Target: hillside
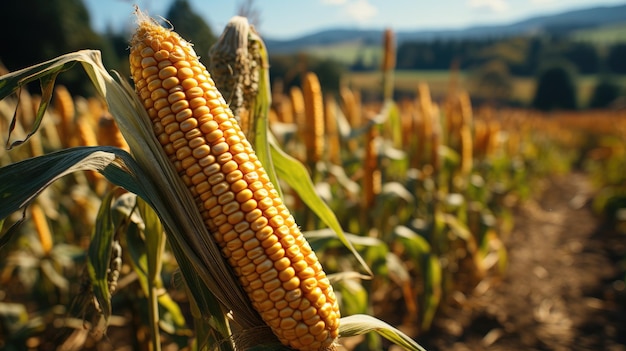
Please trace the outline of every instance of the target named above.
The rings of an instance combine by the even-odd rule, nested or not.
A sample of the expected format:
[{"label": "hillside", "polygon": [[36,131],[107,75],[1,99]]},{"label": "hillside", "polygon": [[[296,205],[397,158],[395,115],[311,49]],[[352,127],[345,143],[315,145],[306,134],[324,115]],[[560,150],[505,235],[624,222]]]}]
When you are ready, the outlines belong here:
[{"label": "hillside", "polygon": [[[506,25],[474,26],[466,28],[443,30],[398,31],[396,35],[398,43],[405,41],[446,39],[467,39],[493,37],[495,32],[500,37],[520,35],[553,34],[567,34],[577,31],[602,28],[626,23],[626,5],[593,7],[550,15],[534,17]],[[342,28],[330,29],[288,40],[274,40],[268,37],[265,42],[272,53],[290,53],[304,50],[311,47],[330,46],[345,43],[359,43],[363,45],[379,45],[382,37],[381,35],[382,29],[374,29],[362,30]]]}]

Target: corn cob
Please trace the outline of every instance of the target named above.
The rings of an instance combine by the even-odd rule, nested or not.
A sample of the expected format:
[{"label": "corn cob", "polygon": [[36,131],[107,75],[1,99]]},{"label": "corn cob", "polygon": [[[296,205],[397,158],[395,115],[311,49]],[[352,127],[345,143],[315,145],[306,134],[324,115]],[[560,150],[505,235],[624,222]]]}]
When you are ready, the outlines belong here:
[{"label": "corn cob", "polygon": [[276,109],[278,116],[279,122],[287,124],[293,124],[294,122],[292,104],[291,100],[287,96],[281,95],[278,99],[274,99],[271,101],[276,102]]},{"label": "corn cob", "polygon": [[53,247],[53,237],[46,217],[41,207],[37,203],[33,203],[30,207],[30,210],[34,225],[40,241],[42,250],[45,256],[49,254]]},{"label": "corn cob", "polygon": [[339,166],[341,164],[340,145],[340,139],[337,121],[337,102],[332,94],[328,94],[325,96],[324,111],[324,119],[325,133],[328,143],[328,149],[327,153],[328,161]]},{"label": "corn cob", "polygon": [[113,240],[111,248],[111,255],[109,265],[107,272],[107,282],[110,293],[113,294],[117,290],[118,282],[122,268],[123,263],[122,258],[122,247],[118,240]]},{"label": "corn cob", "polygon": [[[99,145],[93,124],[93,119],[90,112],[87,100],[80,97],[75,100],[76,113],[75,124],[73,128],[75,132],[74,140],[77,146],[92,146]],[[102,194],[109,182],[105,182],[105,177],[97,171],[89,170],[84,173],[85,176],[89,183],[97,194]]]},{"label": "corn cob", "polygon": [[305,106],[303,93],[301,89],[295,85],[290,88],[289,94],[292,110],[292,119],[301,129],[305,122]]},{"label": "corn cob", "polygon": [[111,115],[108,111],[104,111],[100,116],[98,120],[97,131],[97,140],[99,145],[108,145],[118,147],[128,151],[129,149],[128,145],[126,141],[120,131],[117,124]]},{"label": "corn cob", "polygon": [[383,45],[384,49],[383,53],[382,70],[385,71],[393,70],[395,68],[396,60],[395,53],[396,55],[395,44],[395,36],[393,31],[391,28],[387,28],[384,32]]},{"label": "corn cob", "polygon": [[488,139],[486,152],[488,156],[494,155],[499,147],[500,141],[499,137],[501,128],[500,123],[496,120],[491,120],[488,124],[487,139]]},{"label": "corn cob", "polygon": [[387,28],[384,33],[383,44],[383,54],[382,67],[381,67],[383,74],[382,80],[383,90],[383,99],[388,100],[393,98],[394,84],[394,76],[393,72],[396,64],[395,36],[393,30],[389,28]]},{"label": "corn cob", "polygon": [[442,143],[441,116],[438,105],[432,103],[431,107],[432,111],[430,115],[426,117],[431,120],[430,127],[431,131],[430,136],[430,163],[433,167],[434,171],[437,172],[440,170],[442,161],[440,156],[439,149]]},{"label": "corn cob", "polygon": [[361,112],[361,106],[360,93],[351,89],[347,87],[340,87],[340,94],[342,105],[343,112],[347,119],[350,124],[351,128],[355,129],[361,126],[362,121]]},{"label": "corn cob", "polygon": [[473,165],[473,150],[472,145],[473,145],[471,129],[472,123],[473,115],[470,97],[468,93],[464,91],[459,97],[460,107],[462,119],[462,125],[460,131],[461,164],[461,172],[466,175],[470,173]]},{"label": "corn cob", "polygon": [[[292,86],[289,91],[289,95],[291,103],[292,111],[292,115],[293,120],[297,127],[297,136],[300,141],[304,144],[306,138],[306,124],[305,103],[304,96],[303,92],[301,88],[297,86]],[[301,161],[306,161],[306,150],[297,149],[294,156]]]},{"label": "corn cob", "polygon": [[201,64],[191,46],[175,32],[164,28],[145,18],[141,18],[131,42],[130,65],[135,87],[152,121],[157,138],[195,199],[206,224],[249,296],[254,307],[282,343],[299,350],[319,350],[330,349],[338,335],[339,311],[335,295],[320,263],[270,181],[263,167],[205,67]]},{"label": "corn cob", "polygon": [[[356,129],[362,126],[362,105],[360,92],[349,88],[343,85],[340,89],[340,95],[342,111],[352,129]],[[356,152],[359,146],[357,140],[353,138],[349,138],[346,142],[346,145],[349,152]]]},{"label": "corn cob", "polygon": [[416,155],[413,166],[417,168],[425,163],[432,154],[429,155],[430,150],[432,150],[431,146],[427,141],[431,139],[432,135],[433,109],[433,104],[431,97],[429,86],[425,83],[419,83],[417,90],[417,97],[416,101],[417,113],[415,117],[416,119],[418,145],[417,146]]},{"label": "corn cob", "polygon": [[316,74],[312,72],[307,72],[304,77],[302,90],[304,99],[306,125],[306,130],[304,134],[306,147],[307,161],[309,164],[313,165],[321,159],[324,149],[324,107],[321,86],[318,78]]},{"label": "corn cob", "polygon": [[92,122],[92,118],[88,110],[88,105],[86,99],[82,98],[78,98],[75,103],[77,112],[76,115],[74,129],[76,133],[75,137],[77,145],[84,146],[93,146],[98,145],[96,134],[94,130]]},{"label": "corn cob", "polygon": [[59,123],[57,126],[58,132],[64,147],[68,147],[77,145],[74,139],[74,128],[75,108],[73,99],[70,93],[64,85],[57,85],[54,90],[54,107],[59,116]]},{"label": "corn cob", "polygon": [[487,130],[487,124],[482,120],[476,120],[474,123],[474,144],[473,148],[476,152],[477,156],[484,157],[486,153],[488,139]]},{"label": "corn cob", "polygon": [[216,85],[223,95],[235,117],[239,119],[240,126],[245,133],[253,133],[250,129],[252,125],[248,119],[252,104],[255,100],[259,90],[260,71],[262,66],[261,47],[261,41],[254,29],[248,22],[246,17],[234,16],[229,22],[218,40],[211,48],[209,52],[210,58],[209,70]]}]

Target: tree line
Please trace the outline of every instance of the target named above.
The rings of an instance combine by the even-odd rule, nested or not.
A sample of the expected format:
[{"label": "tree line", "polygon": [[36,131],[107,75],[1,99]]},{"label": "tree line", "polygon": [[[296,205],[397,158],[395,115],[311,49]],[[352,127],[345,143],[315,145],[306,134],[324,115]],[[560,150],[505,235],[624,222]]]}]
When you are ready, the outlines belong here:
[{"label": "tree line", "polygon": [[[122,77],[130,77],[128,58],[129,41],[131,34],[117,28],[108,28],[105,33],[97,33],[92,29],[90,15],[82,0],[30,0],[26,1],[4,1],[0,13],[0,20],[6,28],[11,28],[11,33],[0,37],[0,63],[12,71],[51,59],[63,54],[83,49],[96,49],[101,51],[103,63],[107,69],[118,71]],[[210,46],[216,41],[216,37],[204,19],[195,13],[188,0],[173,0],[165,17],[175,27],[177,32],[187,38],[193,38],[194,47],[206,65]],[[91,95],[93,88],[84,72],[79,69],[73,69],[58,76],[58,82],[67,86],[72,94]]]},{"label": "tree line", "polygon": [[[607,73],[626,74],[626,42],[603,46],[593,43],[573,40],[565,36],[547,36],[518,37],[505,39],[494,39],[442,40],[411,42],[404,42],[399,45],[397,51],[397,69],[426,70],[442,70],[449,69],[452,62],[457,62],[462,70],[474,69],[495,60],[503,62],[507,67],[511,74],[518,76],[534,76],[540,68],[543,62],[564,59],[571,63],[576,69],[579,74],[592,74]],[[358,69],[367,69],[371,68],[356,62],[353,68]]]},{"label": "tree line", "polygon": [[[611,76],[626,74],[626,42],[602,46],[593,43],[573,40],[565,35],[473,40],[441,40],[401,43],[397,49],[397,70],[448,70],[453,66],[470,74],[475,86],[471,91],[497,102],[510,103],[513,77],[535,77],[538,83],[576,85],[576,74],[602,76],[590,103],[591,107],[607,106],[625,91]],[[29,0],[27,5],[22,1],[7,1],[0,12],[0,20],[12,33],[0,37],[0,62],[10,70],[16,70],[70,52],[87,48],[101,50],[105,67],[119,72],[122,77],[130,77],[127,59],[130,34],[115,28],[108,28],[105,33],[96,33],[91,27],[89,14],[82,0]],[[300,74],[306,70],[315,71],[325,91],[337,91],[341,77],[346,71],[379,70],[379,63],[359,57],[352,64],[346,65],[327,59],[319,59],[299,53],[290,55],[273,55],[270,51],[271,81],[282,81],[285,87],[299,83]],[[207,22],[195,13],[188,0],[173,0],[165,16],[181,35],[191,40],[203,63],[208,66],[208,50],[217,39]],[[66,85],[72,94],[89,95],[93,89],[84,72],[74,69],[59,76],[59,83]],[[552,103],[553,97],[535,97],[534,106],[540,108],[577,108],[576,96],[567,102]],[[537,91],[548,95],[556,89],[549,85]],[[570,86],[565,86],[564,91],[576,91]],[[553,68],[562,72],[548,74]]]}]

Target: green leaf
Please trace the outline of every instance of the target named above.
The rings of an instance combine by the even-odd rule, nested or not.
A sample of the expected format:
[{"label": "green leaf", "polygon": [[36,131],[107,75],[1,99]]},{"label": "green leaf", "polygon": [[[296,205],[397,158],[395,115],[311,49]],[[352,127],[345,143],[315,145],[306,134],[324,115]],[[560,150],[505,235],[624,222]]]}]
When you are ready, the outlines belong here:
[{"label": "green leaf", "polygon": [[75,64],[69,60],[62,62],[58,57],[39,64],[38,64],[16,71],[8,73],[2,76],[0,80],[0,100],[5,98],[15,92],[20,88],[33,81],[39,79],[44,79],[52,75],[53,76],[72,67]]},{"label": "green leaf", "polygon": [[146,202],[139,198],[137,201],[137,209],[138,209],[145,226],[144,232],[146,245],[146,249],[148,254],[148,260],[147,264],[148,272],[148,280],[153,281],[160,279],[160,275],[162,264],[162,257],[165,247],[165,238],[163,228],[159,219],[156,213]]},{"label": "green leaf", "polygon": [[[149,305],[149,321],[154,344],[160,345],[160,341],[158,341],[159,327],[170,334],[175,335],[188,332],[185,319],[179,306],[167,293],[158,294],[157,291],[163,289],[164,285],[160,273],[162,266],[161,258],[165,247],[165,243],[162,226],[155,212],[142,199],[130,194],[125,194],[131,201],[126,201],[127,205],[120,204],[119,211],[128,217],[126,231],[127,247],[133,268],[136,273],[141,287],[148,299]],[[140,215],[136,216],[135,208]]]},{"label": "green leaf", "polygon": [[334,231],[339,239],[352,253],[363,268],[368,274],[372,275],[372,272],[363,259],[358,253],[352,244],[347,238],[336,216],[328,206],[317,194],[308,172],[306,168],[297,160],[284,152],[280,148],[275,142],[271,142],[270,145],[272,156],[277,173],[287,184],[297,192],[305,204],[327,225]]},{"label": "green leaf", "polygon": [[367,315],[359,314],[340,318],[339,334],[343,337],[347,337],[361,335],[371,332],[375,332],[379,334],[383,337],[397,345],[402,347],[406,350],[415,351],[426,351],[425,349],[404,333],[388,324],[374,317]]},{"label": "green leaf", "polygon": [[[327,228],[318,230],[306,231],[303,233],[309,243],[314,250],[320,250],[339,247],[343,244],[332,229]],[[344,233],[345,238],[353,245],[367,247],[386,245],[381,240],[373,237],[369,237],[361,236],[349,233]]]},{"label": "green leaf", "polygon": [[[148,239],[148,234],[143,232],[142,228],[143,224],[139,221],[129,220],[125,230],[126,234],[127,245],[126,246],[130,254],[132,265],[136,273],[142,289],[148,300],[148,326],[150,329],[151,340],[154,345],[156,351],[160,350],[160,336],[158,324],[159,324],[159,311],[157,297],[155,293],[155,289],[163,287],[159,278],[151,279],[150,256],[158,255],[154,252],[150,252],[148,248],[149,244],[144,238]],[[131,218],[132,214],[128,217]]]},{"label": "green leaf", "polygon": [[396,255],[390,252],[385,255],[386,264],[389,276],[394,282],[400,286],[403,286],[411,283],[411,278],[409,273],[403,261]]},{"label": "green leaf", "polygon": [[427,240],[416,232],[405,226],[398,226],[394,228],[393,235],[393,240],[397,240],[403,245],[401,245],[404,249],[407,256],[419,262],[426,255],[430,254],[432,250]]},{"label": "green leaf", "polygon": [[465,241],[474,240],[472,234],[466,225],[459,220],[456,216],[449,214],[444,214],[444,221],[449,227],[455,235],[457,237]]},{"label": "green leaf", "polygon": [[441,300],[442,288],[442,269],[438,257],[431,255],[426,261],[426,267],[424,281],[424,303],[421,326],[423,331],[429,330]]},{"label": "green leaf", "polygon": [[73,172],[88,170],[101,170],[115,160],[117,155],[126,152],[112,147],[78,147],[80,148],[67,149],[17,162],[0,168],[0,199],[3,205],[0,209],[0,218],[5,219],[11,214],[25,207],[48,186],[58,179]]},{"label": "green leaf", "polygon": [[282,198],[282,191],[279,184],[274,167],[269,142],[269,136],[268,119],[271,103],[271,93],[269,73],[269,59],[266,47],[262,39],[255,33],[251,33],[250,40],[254,40],[258,42],[261,59],[263,63],[259,68],[259,74],[258,91],[251,107],[252,112],[249,117],[252,128],[254,133],[248,133],[248,137],[253,145],[256,153],[267,173],[270,180]]},{"label": "green leaf", "polygon": [[367,291],[360,282],[354,279],[345,279],[347,280],[342,280],[333,285],[334,287],[341,297],[340,301],[341,313],[343,315],[353,315],[367,312],[369,305],[368,295]]},{"label": "green leaf", "polygon": [[87,267],[92,286],[93,293],[101,308],[105,322],[107,322],[111,314],[111,296],[108,285],[108,271],[111,257],[111,253],[115,230],[111,214],[111,204],[115,193],[111,190],[104,198],[99,209],[91,241],[88,250],[88,254]]},{"label": "green leaf", "polygon": [[0,209],[0,219],[4,220],[15,211],[23,210],[22,218],[12,225],[0,238],[0,247],[4,246],[16,232],[16,228],[25,220],[25,211],[28,204],[32,201],[46,188],[56,180],[72,172],[87,170],[102,170],[114,161],[118,155],[126,154],[130,160],[129,155],[122,150],[111,147],[79,147],[81,148],[68,149],[14,163],[4,167],[0,168],[0,199],[3,205]]},{"label": "green leaf", "polygon": [[25,139],[10,142],[10,136],[16,125],[16,113],[13,117],[9,129],[9,133],[6,144],[8,150],[23,143],[27,140],[38,130],[45,111],[50,102],[52,96],[54,84],[59,73],[69,69],[74,65],[74,62],[64,62],[59,64],[58,57],[40,64],[28,67],[18,71],[12,72],[2,76],[0,80],[0,100],[14,93],[32,81],[39,79],[41,83],[41,101],[37,111],[36,117],[31,130],[28,134]]},{"label": "green leaf", "polygon": [[[227,316],[223,309],[223,305],[219,303],[212,291],[208,289],[206,285],[194,271],[193,263],[187,260],[179,260],[179,267],[185,282],[184,287],[190,300],[191,312],[195,320],[194,324],[198,346],[198,350],[202,350],[206,348],[213,349],[215,344],[219,343],[221,351],[233,351],[232,343],[222,341],[232,335]],[[185,254],[183,250],[176,243],[172,243],[172,250],[179,255]]]}]

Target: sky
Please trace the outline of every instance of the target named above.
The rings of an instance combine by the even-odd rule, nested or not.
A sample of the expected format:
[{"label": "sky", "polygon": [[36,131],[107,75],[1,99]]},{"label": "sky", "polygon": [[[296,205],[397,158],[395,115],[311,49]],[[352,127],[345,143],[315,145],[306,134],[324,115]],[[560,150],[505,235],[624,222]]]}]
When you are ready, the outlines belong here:
[{"label": "sky", "polygon": [[[274,39],[292,39],[304,35],[331,28],[345,28],[374,29],[391,28],[396,31],[431,29],[457,29],[474,25],[493,24],[505,24],[535,16],[557,13],[570,10],[597,6],[626,4],[626,0],[255,0],[254,5],[260,14],[257,29],[263,37]],[[144,11],[154,17],[165,16],[173,0],[83,0],[90,13],[92,25],[96,31],[103,32],[108,28],[118,31],[130,31],[134,29],[133,7],[135,3]],[[211,27],[216,35],[219,35],[232,16],[237,15],[238,9],[245,0],[189,0],[194,11],[201,16]]]}]

